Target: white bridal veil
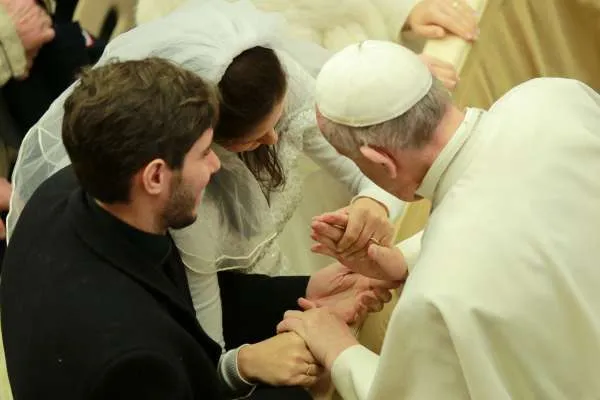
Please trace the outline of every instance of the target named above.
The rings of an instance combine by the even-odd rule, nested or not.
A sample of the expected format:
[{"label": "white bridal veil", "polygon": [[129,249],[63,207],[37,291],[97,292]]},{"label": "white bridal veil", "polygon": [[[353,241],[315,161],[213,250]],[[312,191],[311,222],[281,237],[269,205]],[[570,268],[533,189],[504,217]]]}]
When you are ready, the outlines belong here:
[{"label": "white bridal veil", "polygon": [[[140,26],[118,37],[109,44],[97,66],[116,60],[133,60],[153,56],[168,59],[213,83],[217,83],[232,60],[243,51],[254,46],[270,47],[290,56],[314,75],[329,55],[327,51],[311,43],[297,41],[285,35],[285,22],[279,14],[266,13],[258,10],[247,0],[230,3],[222,0],[197,0],[187,3],[168,16]],[[199,236],[174,233],[175,238],[180,237],[180,241],[193,240],[202,246],[191,246],[181,243],[184,250],[193,248],[193,256],[204,260],[213,268],[247,268],[274,238],[276,234],[268,204],[257,182],[236,155],[216,146],[223,165],[207,188],[199,212],[199,220],[204,225]],[[61,139],[61,130],[64,100],[71,92],[72,86],[58,98],[40,120],[30,130],[24,138],[13,175],[14,190],[7,226],[9,238],[24,206],[38,186],[56,172],[70,163]],[[287,111],[306,100],[292,91],[287,94]],[[286,139],[282,136],[280,145],[285,146]]]}]

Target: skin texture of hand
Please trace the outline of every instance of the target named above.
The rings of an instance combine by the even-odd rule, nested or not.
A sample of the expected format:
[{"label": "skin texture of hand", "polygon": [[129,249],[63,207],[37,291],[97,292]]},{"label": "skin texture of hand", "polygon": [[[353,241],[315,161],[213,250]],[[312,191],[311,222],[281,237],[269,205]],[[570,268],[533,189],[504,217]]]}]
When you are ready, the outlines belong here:
[{"label": "skin texture of hand", "polygon": [[296,311],[287,311],[284,316],[284,320],[277,327],[277,332],[286,332],[293,331],[302,337],[319,363],[325,367],[326,371],[330,371],[335,360],[341,352],[348,348],[358,344],[358,342],[346,324],[329,311],[327,308],[316,308],[304,312]]},{"label": "skin texture of hand", "polygon": [[344,215],[331,216],[329,223],[319,222],[313,223],[313,229],[316,233],[313,237],[318,243],[312,246],[311,251],[335,258],[342,264],[357,273],[376,279],[387,281],[403,281],[406,277],[408,271],[406,262],[402,253],[398,248],[390,244],[391,241],[377,245],[372,243],[361,251],[348,255],[340,253],[336,251],[336,244],[344,233],[336,226],[344,224]]},{"label": "skin texture of hand", "polygon": [[419,57],[427,66],[430,71],[436,78],[442,82],[447,89],[454,89],[458,82],[459,78],[456,70],[452,64],[448,63],[437,58],[432,56],[427,55],[422,53]]},{"label": "skin texture of hand", "polygon": [[311,235],[315,236],[316,232],[314,229],[315,224],[322,223],[333,223],[342,221],[344,222],[336,225],[344,233],[336,243],[335,250],[347,256],[365,249],[370,242],[381,243],[392,243],[394,230],[388,219],[388,211],[382,204],[372,199],[366,197],[357,199],[349,206],[333,212],[323,214],[313,218]]},{"label": "skin texture of hand", "polygon": [[298,303],[303,310],[326,307],[338,318],[348,324],[359,322],[369,312],[376,312],[381,310],[384,304],[391,300],[390,290],[399,287],[401,282],[388,280],[384,281],[370,278],[353,272],[348,268],[338,263],[335,263],[318,271],[311,276],[307,288],[305,298],[300,298]]},{"label": "skin texture of hand", "polygon": [[238,354],[238,367],[242,376],[248,381],[265,383],[274,386],[297,386],[310,387],[318,381],[323,371],[301,337],[294,332],[287,332],[258,343],[242,347]]},{"label": "skin texture of hand", "polygon": [[55,35],[54,29],[52,27],[52,20],[45,10],[33,0],[0,0],[0,5],[6,9],[15,27],[15,29],[20,38],[26,54],[29,69],[40,48],[46,43],[51,41]]},{"label": "skin texture of hand", "polygon": [[408,18],[405,27],[420,36],[428,38],[440,38],[444,37],[449,33],[454,34],[466,40],[470,41],[477,40],[479,33],[477,23],[477,16],[475,11],[463,0],[422,0],[415,5]]}]

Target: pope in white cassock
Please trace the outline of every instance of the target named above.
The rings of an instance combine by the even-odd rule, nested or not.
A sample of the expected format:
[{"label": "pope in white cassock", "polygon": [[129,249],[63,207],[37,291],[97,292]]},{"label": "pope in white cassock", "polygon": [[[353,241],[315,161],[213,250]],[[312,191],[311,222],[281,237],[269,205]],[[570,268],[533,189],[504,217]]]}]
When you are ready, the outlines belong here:
[{"label": "pope in white cassock", "polygon": [[[369,41],[339,51],[323,68],[317,80],[317,104],[321,130],[339,152],[352,158],[368,177],[406,202],[428,197],[434,206],[422,238],[420,255],[409,271],[404,290],[393,312],[380,357],[358,344],[346,327],[321,308],[303,313],[290,310],[278,330],[293,330],[302,335],[317,358],[331,371],[335,385],[345,399],[600,399],[600,147],[600,96],[580,81],[554,78],[534,79],[512,89],[487,111],[469,108],[462,112],[451,104],[449,97],[414,54],[393,43]],[[336,256],[342,261],[364,273],[401,278],[407,269],[400,250],[372,244],[364,256]],[[332,215],[317,227],[318,251],[330,254],[341,232],[329,224],[343,224],[343,215]]]}]

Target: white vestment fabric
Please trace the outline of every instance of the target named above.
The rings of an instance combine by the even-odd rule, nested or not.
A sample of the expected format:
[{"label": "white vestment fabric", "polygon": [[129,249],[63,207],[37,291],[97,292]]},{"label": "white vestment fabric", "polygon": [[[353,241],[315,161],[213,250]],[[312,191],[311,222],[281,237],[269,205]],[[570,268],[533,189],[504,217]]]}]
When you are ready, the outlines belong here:
[{"label": "white vestment fabric", "polygon": [[494,104],[488,112],[469,108],[464,122],[427,173],[418,192],[433,201],[432,214],[423,235],[421,252],[392,315],[380,357],[359,346],[348,348],[335,361],[331,377],[345,400],[518,399],[597,399],[600,393],[600,268],[600,96],[581,82],[563,79],[541,78],[527,82],[515,88]]},{"label": "white vestment fabric", "polygon": [[[256,180],[237,155],[215,145],[215,149],[222,162],[221,170],[211,179],[198,210],[198,219],[191,227],[171,233],[187,268],[189,284],[197,315],[203,327],[212,338],[223,345],[219,289],[216,274],[219,269],[239,269],[249,272],[279,275],[294,274],[298,269],[279,250],[278,237],[300,201],[302,194],[302,179],[297,167],[298,156],[304,152],[358,196],[374,198],[387,207],[391,218],[398,217],[404,204],[368,180],[350,160],[339,155],[323,137],[316,126],[313,95],[314,79],[302,65],[314,65],[326,51],[313,45],[294,41],[290,47],[279,27],[286,22],[278,15],[261,12],[248,1],[232,2],[204,0],[188,4],[167,17],[139,27],[118,37],[109,44],[98,65],[117,60],[141,59],[150,56],[166,58],[214,83],[218,82],[233,58],[250,47],[263,46],[275,49],[288,75],[288,88],[284,113],[276,128],[280,138],[277,145],[286,180],[285,188],[272,193],[268,202]],[[7,229],[9,237],[23,207],[33,192],[44,180],[70,162],[60,139],[64,99],[72,92],[70,87],[51,106],[41,119],[27,134],[23,141],[13,176],[14,189]],[[294,58],[309,54],[313,56],[310,60]]]},{"label": "white vestment fabric", "polygon": [[[334,51],[340,50],[348,45],[369,39],[386,40],[397,42],[407,19],[413,8],[420,0],[252,0],[255,6],[264,11],[281,13],[287,20],[287,32],[293,37],[315,43]],[[165,15],[187,1],[185,0],[138,0],[136,15],[136,23],[145,23]]]}]

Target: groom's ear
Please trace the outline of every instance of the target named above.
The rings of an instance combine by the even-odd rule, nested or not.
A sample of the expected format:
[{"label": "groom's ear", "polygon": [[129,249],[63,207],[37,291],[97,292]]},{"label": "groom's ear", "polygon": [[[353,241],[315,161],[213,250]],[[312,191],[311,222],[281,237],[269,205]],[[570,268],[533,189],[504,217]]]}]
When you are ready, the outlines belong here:
[{"label": "groom's ear", "polygon": [[369,146],[361,146],[360,149],[361,154],[368,160],[373,163],[377,164],[383,167],[390,179],[395,179],[398,172],[396,163],[392,156],[383,150],[374,148]]}]

